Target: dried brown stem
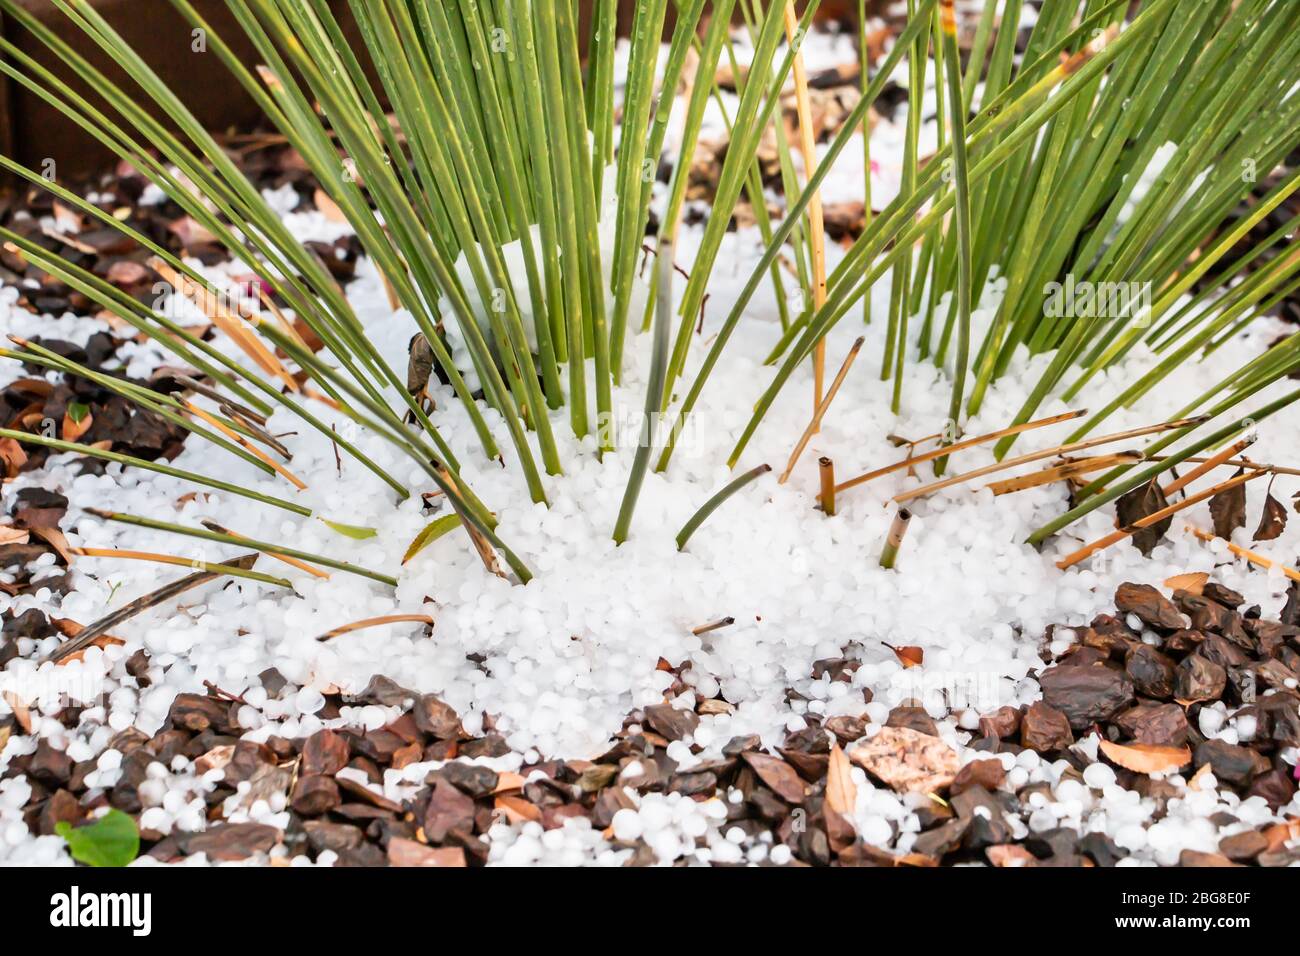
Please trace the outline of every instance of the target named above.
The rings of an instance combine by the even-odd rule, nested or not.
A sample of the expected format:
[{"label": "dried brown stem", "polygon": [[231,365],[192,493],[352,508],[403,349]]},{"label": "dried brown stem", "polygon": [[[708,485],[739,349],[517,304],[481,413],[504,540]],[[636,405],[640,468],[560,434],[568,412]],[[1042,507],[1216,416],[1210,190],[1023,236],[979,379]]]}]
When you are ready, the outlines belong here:
[{"label": "dried brown stem", "polygon": [[[201,571],[167,584],[130,602],[82,629],[78,634],[62,644],[42,659],[41,663],[57,663],[88,647],[94,640],[138,614],[196,587],[214,580],[221,576],[218,572]],[[250,571],[260,554],[255,552],[229,560],[224,563]]]},{"label": "dried brown stem", "polygon": [[193,415],[201,419],[244,448],[251,454],[270,467],[300,490],[305,490],[308,486],[293,473],[218,419],[191,402],[183,401],[185,408]]},{"label": "dried brown stem", "polygon": [[365,619],[337,627],[318,636],[316,640],[322,642],[344,634],[372,627],[395,623],[422,623],[431,627],[435,624],[433,618],[427,615],[411,614],[398,614]]},{"label": "dried brown stem", "polygon": [[835,512],[835,497],[834,468],[832,460],[824,456],[819,459],[820,490],[819,501],[823,512],[828,516],[833,516]]},{"label": "dried brown stem", "polygon": [[898,553],[909,526],[912,515],[908,509],[900,508],[895,516],[888,533],[880,558],[880,566],[886,569],[894,568]]},{"label": "dried brown stem", "polygon": [[1195,468],[1183,476],[1163,487],[1162,492],[1167,498],[1222,464],[1248,447],[1256,440],[1253,436],[1248,436],[1206,459]]},{"label": "dried brown stem", "polygon": [[[1288,566],[1280,564],[1258,553],[1242,547],[1224,539],[1227,549],[1233,554],[1255,565],[1268,569],[1278,565],[1282,573],[1291,580],[1300,582],[1300,572]],[[1186,529],[1202,541],[1211,542],[1215,540],[1217,536],[1192,525],[1187,525]]]},{"label": "dried brown stem", "polygon": [[1096,456],[1068,462],[1024,475],[991,483],[985,487],[992,490],[995,496],[1016,492],[1123,464],[1133,463],[1142,460],[1142,456],[1134,451],[1109,455]]},{"label": "dried brown stem", "polygon": [[784,471],[778,480],[778,484],[783,484],[787,481],[797,462],[811,438],[819,430],[820,424],[852,366],[864,342],[864,337],[859,337],[849,351],[828,391],[815,409],[811,420],[792,451]]},{"label": "dried brown stem", "polygon": [[[856,477],[838,485],[836,490],[841,492],[899,470],[1011,435],[1079,418],[1087,414],[1087,409],[1081,409],[1013,426],[931,450],[915,457],[911,455],[890,465]],[[922,439],[911,443],[912,447],[930,439]],[[943,436],[930,436],[936,438]]]},{"label": "dried brown stem", "polygon": [[[321,579],[329,579],[330,574],[323,570],[298,559],[267,550],[266,555]],[[213,521],[207,520],[201,520],[201,524],[209,530],[238,539],[245,539],[246,537],[223,526]]]},{"label": "dried brown stem", "polygon": [[1196,417],[1152,425],[1059,446],[1039,452],[1030,453],[957,475],[896,495],[893,500],[899,504],[950,486],[1021,465],[1105,444],[1201,423],[1205,417]]},{"label": "dried brown stem", "polygon": [[[797,51],[793,63],[793,73],[797,114],[799,122],[799,145],[805,168],[805,174],[809,180],[816,174],[818,165],[808,80],[802,53]],[[807,208],[812,259],[814,308],[819,309],[824,305],[827,297],[825,251],[824,214],[819,190],[813,192]],[[814,409],[820,409],[823,403],[823,391],[826,347],[824,337],[815,346],[813,358],[814,380]],[[786,0],[784,11],[785,30],[791,45],[797,41],[798,21],[793,0]],[[812,427],[814,432],[819,428],[819,419],[815,414]]]}]

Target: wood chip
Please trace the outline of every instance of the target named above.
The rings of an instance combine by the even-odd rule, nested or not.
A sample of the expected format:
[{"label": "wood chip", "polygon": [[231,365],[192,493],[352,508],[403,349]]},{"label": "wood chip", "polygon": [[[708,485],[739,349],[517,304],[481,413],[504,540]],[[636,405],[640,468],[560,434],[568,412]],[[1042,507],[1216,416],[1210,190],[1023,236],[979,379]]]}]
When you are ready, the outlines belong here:
[{"label": "wood chip", "polygon": [[940,738],[902,727],[884,727],[873,737],[858,744],[849,754],[850,759],[896,791],[928,793],[943,789],[951,784],[959,769],[958,754]]}]

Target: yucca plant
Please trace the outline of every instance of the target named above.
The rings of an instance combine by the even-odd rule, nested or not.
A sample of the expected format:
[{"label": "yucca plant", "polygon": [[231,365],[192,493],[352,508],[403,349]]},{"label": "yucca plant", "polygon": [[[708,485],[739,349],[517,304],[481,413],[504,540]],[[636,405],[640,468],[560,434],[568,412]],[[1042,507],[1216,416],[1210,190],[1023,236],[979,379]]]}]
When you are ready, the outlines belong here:
[{"label": "yucca plant", "polygon": [[[910,0],[908,22],[847,120],[817,163],[809,139],[788,143],[778,108],[788,80],[804,89],[799,47],[819,4],[770,0],[675,0],[676,26],[661,47],[669,0],[637,3],[625,73],[615,78],[615,2],[596,0],[587,62],[570,0],[349,0],[363,48],[351,48],[328,0],[226,0],[259,60],[245,64],[186,0],[171,0],[308,166],[421,334],[416,344],[466,411],[486,459],[508,458],[534,503],[548,501],[548,478],[561,472],[556,427],[613,448],[614,395],[640,329],[654,327],[645,416],[614,538],[625,540],[646,470],[668,468],[680,433],[762,282],[775,284],[784,332],[770,359],[775,374],[729,458],[734,467],[777,394],[803,362],[815,362],[820,415],[823,340],[883,276],[893,275],[889,344],[880,362],[901,403],[908,360],[950,366],[953,385],[948,441],[1024,351],[1055,355],[1013,425],[1027,423],[1048,394],[1074,395],[1087,381],[1144,344],[1162,356],[1148,375],[1081,425],[1080,437],[1294,288],[1300,258],[1269,255],[1288,229],[1228,263],[1227,254],[1300,183],[1287,174],[1229,230],[1222,225],[1262,178],[1279,166],[1300,137],[1300,96],[1296,95],[1300,10],[1286,0],[1149,0],[1130,18],[1128,0],[1047,0],[1022,56],[1015,51],[1020,0],[988,1],[963,68],[951,0]],[[127,72],[134,86],[119,87],[14,0],[0,0],[0,8],[96,93],[89,99],[2,36],[0,68],[146,176],[263,282],[265,311],[232,309],[202,274],[158,244],[38,173],[2,157],[0,164],[151,250],[157,271],[197,302],[246,359],[192,335],[170,318],[8,229],[0,234],[32,262],[116,314],[197,372],[194,402],[97,373],[28,342],[6,355],[94,380],[259,469],[292,481],[264,424],[273,412],[326,435],[400,498],[415,492],[330,426],[335,413],[399,449],[442,493],[490,567],[498,551],[521,581],[529,567],[497,534],[492,506],[475,495],[419,390],[385,360],[323,263],[294,237],[221,145],[86,0],[53,0],[55,7]],[[818,188],[905,59],[917,102],[910,114],[904,187],[826,275]],[[1202,418],[1229,411],[1300,365],[1300,337],[1294,336],[1205,394],[1149,451],[1186,441],[1152,463],[1124,464],[1033,540],[1242,430],[1240,421],[1193,435]],[[731,23],[738,12],[749,32],[752,54],[727,121],[731,138],[700,244],[679,299],[674,293],[672,252],[695,148],[724,50],[735,65]],[[688,382],[692,335],[725,234],[743,194],[753,207],[766,250]],[[1064,318],[1044,311],[1041,289],[1072,275],[1090,283],[1141,282],[1158,291],[1148,313]],[[162,472],[303,516],[313,509],[236,483],[43,436],[0,430],[3,436]],[[680,113],[680,148],[659,218],[657,278],[646,286],[638,277],[657,171],[675,109]],[[374,571],[226,533],[113,514],[111,518],[390,579]],[[768,218],[757,161],[760,139],[775,122],[787,207],[780,221]],[[925,74],[933,65],[942,135],[939,151],[922,163],[917,146]],[[1008,287],[992,325],[975,342],[971,308],[996,273]],[[1177,147],[1153,187],[1128,208],[1142,173],[1167,141]],[[793,249],[802,307],[789,311],[778,259]],[[1295,392],[1248,415],[1255,422],[1300,395]],[[323,346],[314,352],[291,322],[302,322]],[[801,185],[790,156],[802,152],[808,176]],[[729,489],[682,531],[683,543]],[[664,410],[675,420],[662,435],[653,426]]]}]

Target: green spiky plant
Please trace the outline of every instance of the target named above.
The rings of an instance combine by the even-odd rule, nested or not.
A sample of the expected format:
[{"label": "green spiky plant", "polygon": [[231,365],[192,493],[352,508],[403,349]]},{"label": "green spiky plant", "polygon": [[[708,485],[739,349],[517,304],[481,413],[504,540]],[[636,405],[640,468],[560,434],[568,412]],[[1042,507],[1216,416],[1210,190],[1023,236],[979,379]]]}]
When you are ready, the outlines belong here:
[{"label": "green spiky plant", "polygon": [[[881,277],[895,276],[884,375],[895,377],[895,404],[903,397],[909,319],[920,319],[919,359],[952,366],[951,441],[997,379],[1015,369],[1022,349],[1055,356],[1015,421],[1023,422],[1063,384],[1068,396],[1143,343],[1162,356],[1149,374],[1083,424],[1080,435],[1143,394],[1180,363],[1207,352],[1295,286],[1300,256],[1269,256],[1287,229],[1227,265],[1226,254],[1298,185],[1288,175],[1229,230],[1221,224],[1255,189],[1240,169],[1274,170],[1300,137],[1300,96],[1295,95],[1300,9],[1286,0],[1146,0],[1131,18],[1128,0],[1046,0],[1022,57],[1015,52],[1020,0],[988,0],[963,72],[951,1],[911,0],[907,23],[807,183],[798,183],[777,109],[817,1],[806,2],[793,31],[784,0],[673,0],[677,20],[655,82],[669,0],[637,3],[619,123],[614,110],[616,2],[596,0],[585,67],[574,4],[565,0],[348,0],[364,43],[352,49],[328,0],[226,0],[259,60],[245,64],[186,0],[170,0],[307,164],[419,329],[432,360],[468,414],[486,459],[507,457],[483,410],[499,412],[512,463],[534,502],[547,502],[548,477],[561,472],[551,413],[564,408],[574,436],[596,432],[600,451],[612,448],[612,396],[638,328],[655,327],[646,419],[613,536],[624,541],[646,470],[668,468],[679,435],[761,283],[774,283],[784,332],[770,359],[775,374],[729,459],[734,467],[780,389]],[[324,265],[292,235],[221,145],[86,0],[51,0],[67,19],[121,66],[134,85],[119,87],[13,0],[0,7],[96,94],[89,99],[2,36],[0,69],[139,170],[248,268],[324,346],[316,353],[278,315],[224,315],[225,329],[254,363],[236,360],[96,276],[6,229],[0,235],[38,266],[117,315],[204,376],[190,384],[213,410],[106,375],[95,380],[269,474],[282,469],[257,444],[275,447],[262,425],[276,411],[328,436],[401,498],[412,492],[312,411],[318,398],[413,460],[447,499],[481,553],[496,549],[522,581],[530,570],[497,534],[493,512],[460,477],[460,465],[419,396],[380,354]],[[807,212],[823,180],[904,60],[917,92],[934,57],[941,148],[923,164],[917,150],[920,109],[912,110],[903,192],[869,223],[828,279],[824,304],[811,295],[808,264],[817,236]],[[713,81],[737,11],[750,31],[753,58],[742,78],[713,206],[677,310],[671,309],[672,246],[706,106],[721,97]],[[766,250],[688,384],[687,357],[721,243],[743,193],[752,204]],[[1158,291],[1148,317],[1052,318],[1037,291],[1065,275],[1097,282],[1145,282]],[[1104,476],[1077,507],[1034,534],[1035,541],[1176,463],[1234,437],[1241,423],[1193,436],[1194,423],[1168,432],[1152,450],[1188,440],[1157,462]],[[695,79],[681,106],[682,144],[661,216],[658,279],[638,295],[638,262],[650,216],[653,180],[692,52]],[[1292,336],[1188,407],[1217,416],[1300,365],[1300,336]],[[151,250],[161,270],[201,298],[221,293],[171,252],[41,175],[1,156],[0,164]],[[0,430],[7,437],[161,472],[304,516],[311,508],[216,478],[47,437]],[[775,121],[788,209],[779,223],[768,219],[757,162],[760,139]],[[1009,289],[981,342],[972,341],[971,312],[996,270]],[[1177,149],[1153,187],[1122,217],[1142,173],[1166,141]],[[284,548],[214,531],[113,516],[215,541],[284,553]],[[64,372],[96,374],[26,342],[8,355]],[[790,313],[777,260],[793,248],[804,307]],[[1197,282],[1224,289],[1249,265],[1263,264],[1224,297],[1205,292],[1180,305]],[[458,369],[443,334],[455,327],[473,368]],[[1248,415],[1256,421],[1297,397],[1295,392]],[[656,411],[674,413],[674,427],[656,436]],[[614,248],[602,250],[599,232],[613,221]],[[278,374],[275,349],[295,371]]]}]

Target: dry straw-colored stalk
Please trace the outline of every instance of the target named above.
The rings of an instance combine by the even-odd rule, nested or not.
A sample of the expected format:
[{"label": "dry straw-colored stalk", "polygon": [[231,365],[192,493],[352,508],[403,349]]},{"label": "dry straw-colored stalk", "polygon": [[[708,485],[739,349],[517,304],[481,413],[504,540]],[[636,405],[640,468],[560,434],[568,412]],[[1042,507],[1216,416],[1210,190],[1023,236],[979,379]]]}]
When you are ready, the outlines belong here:
[{"label": "dry straw-colored stalk", "polygon": [[[813,130],[813,122],[808,80],[802,52],[794,56],[793,67],[797,114],[799,121],[799,145],[805,167],[805,175],[810,181],[817,171],[818,162]],[[812,259],[814,308],[820,310],[827,300],[824,221],[823,208],[819,189],[814,189],[808,205],[809,233]],[[814,385],[813,408],[820,409],[823,403],[823,392],[826,348],[824,339],[817,343],[813,353]],[[786,0],[784,11],[785,26],[787,37],[792,45],[800,41],[799,22],[793,0]],[[818,429],[820,419],[815,413],[812,427],[814,432]]]},{"label": "dry straw-colored stalk", "polygon": [[[1000,438],[1079,418],[1087,414],[1087,409],[1080,409],[1013,426],[948,445],[914,456],[910,451],[907,457],[890,465],[848,480],[838,485],[836,490],[841,492],[902,469],[907,468],[972,447],[994,441]],[[918,444],[943,436],[937,435],[909,443],[913,448]]]},{"label": "dry straw-colored stalk", "polygon": [[1105,444],[1183,427],[1202,422],[1203,418],[1177,420],[1133,429],[1063,445],[1035,453],[1030,453],[957,475],[896,495],[893,500],[899,504],[969,480],[1021,465],[1070,453]]},{"label": "dry straw-colored stalk", "polygon": [[[1282,564],[1253,551],[1237,545],[1222,538],[1229,552],[1255,565],[1269,570],[1276,565],[1280,567],[1281,571],[1285,576],[1294,581],[1300,581],[1300,572],[1286,565]],[[1185,529],[1201,540],[1207,542],[1213,542],[1218,536],[1192,525],[1187,525]]]},{"label": "dry straw-colored stalk", "polygon": [[[272,551],[266,551],[268,556],[307,573],[321,579],[330,579],[329,573],[304,561]],[[202,519],[201,523],[210,530],[237,539],[245,539],[246,537],[223,526],[213,521]]]},{"label": "dry straw-colored stalk", "polygon": [[907,508],[900,508],[895,516],[887,535],[879,560],[880,566],[886,569],[894,568],[901,545],[906,534],[913,514]]},{"label": "dry straw-colored stalk", "polygon": [[316,640],[322,642],[344,634],[373,627],[396,623],[421,623],[432,627],[435,622],[431,616],[416,614],[396,614],[361,620],[335,628],[318,636]]},{"label": "dry straw-colored stalk", "polygon": [[1251,445],[1256,440],[1254,436],[1247,436],[1241,440],[1210,457],[1183,476],[1165,485],[1161,490],[1167,498],[1229,460]]},{"label": "dry straw-colored stalk", "polygon": [[820,482],[819,503],[824,513],[828,516],[833,516],[835,512],[835,495],[834,468],[833,461],[828,457],[824,456],[819,459],[819,474]]},{"label": "dry straw-colored stalk", "polygon": [[1017,492],[1090,473],[1123,464],[1129,464],[1142,460],[1141,455],[1133,451],[1108,455],[1095,456],[1067,462],[1024,475],[991,483],[987,487],[997,496]]},{"label": "dry straw-colored stalk", "polygon": [[778,483],[783,484],[788,480],[798,460],[813,435],[819,430],[820,424],[837,394],[856,358],[864,342],[864,337],[859,337],[850,349],[829,389],[814,410],[812,418],[791,453],[785,469],[779,478]]}]

